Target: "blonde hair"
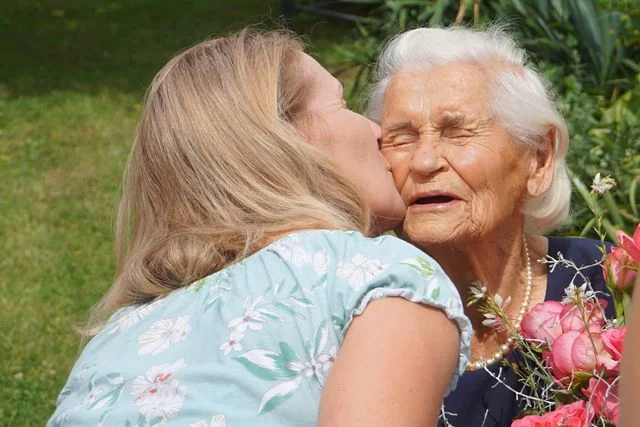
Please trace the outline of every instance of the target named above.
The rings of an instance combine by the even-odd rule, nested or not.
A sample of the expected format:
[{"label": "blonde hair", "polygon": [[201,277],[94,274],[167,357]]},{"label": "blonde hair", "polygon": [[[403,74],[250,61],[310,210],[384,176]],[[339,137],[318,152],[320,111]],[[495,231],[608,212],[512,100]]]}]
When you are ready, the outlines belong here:
[{"label": "blonde hair", "polygon": [[330,160],[304,140],[293,124],[304,118],[305,103],[310,82],[300,68],[298,59],[303,49],[299,41],[283,31],[261,33],[247,29],[230,36],[201,42],[172,58],[154,78],[146,94],[142,116],[126,169],[116,228],[117,273],[113,286],[94,309],[89,329],[95,332],[105,317],[122,307],[151,300],[220,270],[258,250],[274,239],[291,231],[316,228],[369,231],[369,211],[363,198],[347,179],[342,176]]}]

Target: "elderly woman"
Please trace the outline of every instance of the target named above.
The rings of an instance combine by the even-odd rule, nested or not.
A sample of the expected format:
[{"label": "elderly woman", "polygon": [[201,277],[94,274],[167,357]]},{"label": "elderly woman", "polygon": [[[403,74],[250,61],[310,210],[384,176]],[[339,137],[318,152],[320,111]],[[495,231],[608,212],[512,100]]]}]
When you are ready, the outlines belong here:
[{"label": "elderly woman", "polygon": [[[408,208],[399,234],[434,257],[455,283],[463,298],[469,294],[469,285],[481,283],[490,295],[498,295],[511,301],[504,309],[518,327],[531,306],[546,300],[560,300],[575,271],[561,266],[551,269],[536,260],[560,253],[578,266],[592,264],[602,257],[595,241],[586,239],[543,237],[544,233],[561,224],[568,216],[571,191],[565,161],[569,140],[566,124],[552,101],[549,88],[543,78],[525,63],[525,52],[510,38],[499,30],[479,31],[457,28],[443,29],[416,29],[398,36],[386,47],[379,62],[379,78],[370,98],[370,114],[383,128],[380,150],[390,162],[396,185]],[[506,356],[512,358],[513,342],[503,330],[483,325],[484,316],[472,307],[465,310],[474,327],[471,361],[456,390],[447,397],[441,416],[441,425],[468,426],[508,426],[517,415],[521,403],[513,390],[522,390],[514,373],[499,362]],[[600,269],[595,267],[582,270],[596,291],[605,291]]]}]

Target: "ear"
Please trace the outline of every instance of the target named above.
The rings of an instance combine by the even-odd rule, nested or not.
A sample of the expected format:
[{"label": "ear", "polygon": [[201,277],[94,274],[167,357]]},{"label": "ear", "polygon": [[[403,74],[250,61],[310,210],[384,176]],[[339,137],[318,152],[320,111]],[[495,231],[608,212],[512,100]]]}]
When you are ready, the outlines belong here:
[{"label": "ear", "polygon": [[555,169],[556,137],[557,131],[555,127],[550,127],[546,134],[542,138],[539,145],[532,150],[532,156],[530,161],[529,174],[527,185],[527,190],[530,197],[536,197],[541,195],[549,189],[552,183]]}]

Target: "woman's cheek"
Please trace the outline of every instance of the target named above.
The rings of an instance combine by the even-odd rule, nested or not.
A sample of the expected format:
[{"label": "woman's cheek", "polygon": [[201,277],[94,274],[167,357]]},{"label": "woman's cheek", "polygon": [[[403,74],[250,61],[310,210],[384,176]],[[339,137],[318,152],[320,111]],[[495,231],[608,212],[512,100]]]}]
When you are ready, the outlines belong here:
[{"label": "woman's cheek", "polygon": [[407,153],[397,151],[387,150],[382,150],[382,153],[389,163],[391,167],[391,170],[396,187],[400,190],[406,181],[409,173],[409,161],[410,159]]}]

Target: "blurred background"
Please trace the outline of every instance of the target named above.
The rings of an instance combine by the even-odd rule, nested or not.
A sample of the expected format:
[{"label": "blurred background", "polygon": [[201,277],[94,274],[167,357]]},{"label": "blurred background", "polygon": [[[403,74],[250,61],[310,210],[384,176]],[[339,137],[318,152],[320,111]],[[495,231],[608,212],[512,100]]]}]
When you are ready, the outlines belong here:
[{"label": "blurred background", "polygon": [[[574,184],[573,220],[562,234],[594,236],[592,209],[602,214],[602,228],[610,241],[618,227],[630,232],[639,221],[640,175],[640,0],[346,0],[342,1],[214,0],[4,0],[0,5],[0,219],[0,426],[43,425],[53,410],[57,396],[78,353],[80,338],[73,327],[82,323],[88,310],[110,285],[114,273],[112,230],[121,176],[139,115],[142,96],[153,75],[179,50],[210,36],[227,33],[250,23],[273,29],[284,21],[310,44],[309,51],[346,84],[349,104],[359,110],[380,45],[392,34],[417,26],[484,25],[495,21],[510,24],[510,30],[531,53],[531,59],[553,83],[572,135],[569,160]],[[588,191],[597,172],[616,178],[617,189],[596,200]]]}]

